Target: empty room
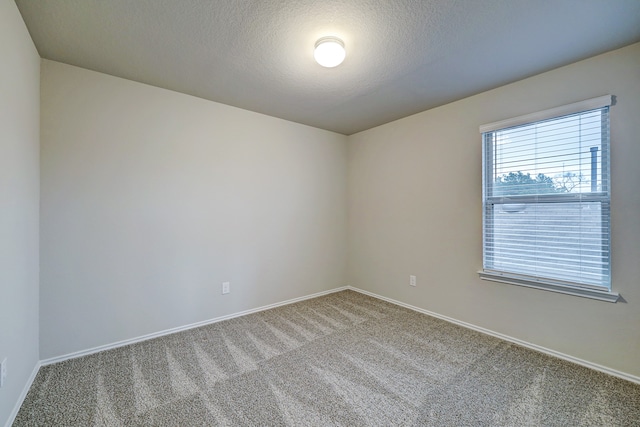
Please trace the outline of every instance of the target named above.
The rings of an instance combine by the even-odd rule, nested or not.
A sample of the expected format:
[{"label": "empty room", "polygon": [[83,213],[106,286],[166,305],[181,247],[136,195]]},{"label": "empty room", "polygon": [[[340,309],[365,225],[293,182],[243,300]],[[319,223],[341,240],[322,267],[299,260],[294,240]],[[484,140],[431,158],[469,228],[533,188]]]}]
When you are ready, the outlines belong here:
[{"label": "empty room", "polygon": [[640,3],[636,0],[385,0],[47,0],[0,0],[0,426],[480,426],[640,426]]}]

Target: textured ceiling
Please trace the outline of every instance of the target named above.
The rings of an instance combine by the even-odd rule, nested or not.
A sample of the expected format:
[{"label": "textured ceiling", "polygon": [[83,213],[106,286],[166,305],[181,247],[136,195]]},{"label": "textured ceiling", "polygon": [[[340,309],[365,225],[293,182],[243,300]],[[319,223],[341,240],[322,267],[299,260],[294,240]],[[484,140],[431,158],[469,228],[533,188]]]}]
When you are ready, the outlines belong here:
[{"label": "textured ceiling", "polygon": [[[40,55],[46,58],[341,133],[350,134],[619,47],[640,41],[640,0],[235,0],[16,0]],[[344,64],[328,70],[313,62],[314,41],[327,34],[342,37],[348,50]]]}]

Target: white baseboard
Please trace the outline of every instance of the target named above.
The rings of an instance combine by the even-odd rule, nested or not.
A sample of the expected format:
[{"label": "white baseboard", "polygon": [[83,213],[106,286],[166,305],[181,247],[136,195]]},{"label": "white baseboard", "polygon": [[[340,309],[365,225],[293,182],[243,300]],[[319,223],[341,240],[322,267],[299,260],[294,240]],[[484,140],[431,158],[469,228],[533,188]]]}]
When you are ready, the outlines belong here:
[{"label": "white baseboard", "polygon": [[367,291],[351,286],[347,286],[348,289],[403,307],[470,329],[534,350],[561,359],[592,369],[635,383],[640,384],[640,377],[623,372],[556,351],[506,335],[481,327],[449,317],[417,307]]},{"label": "white baseboard", "polygon": [[11,427],[31,387],[34,381],[41,366],[41,362],[37,362],[34,367],[32,372],[25,385],[15,405],[6,422],[5,427]]},{"label": "white baseboard", "polygon": [[348,290],[347,286],[337,288],[320,292],[305,296],[291,299],[284,301],[219,317],[157,332],[96,347],[46,359],[39,363],[44,366],[112,349],[175,333],[238,317],[306,300],[341,291]]},{"label": "white baseboard", "polygon": [[640,377],[623,372],[531,343],[478,326],[417,307],[352,286],[341,287],[260,307],[239,312],[187,325],[169,329],[121,341],[71,353],[43,360],[37,365],[18,403],[10,420],[16,415],[40,366],[44,366],[132,344],[167,335],[234,318],[326,295],[349,289],[403,307],[470,329],[540,352],[592,369],[639,384],[640,384]]}]

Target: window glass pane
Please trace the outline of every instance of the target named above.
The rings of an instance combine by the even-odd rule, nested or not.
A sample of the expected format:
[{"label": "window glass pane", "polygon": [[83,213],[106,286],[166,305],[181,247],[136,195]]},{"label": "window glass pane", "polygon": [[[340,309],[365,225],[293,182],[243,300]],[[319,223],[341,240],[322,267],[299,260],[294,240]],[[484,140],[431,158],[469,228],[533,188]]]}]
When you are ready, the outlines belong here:
[{"label": "window glass pane", "polygon": [[485,255],[487,268],[539,277],[550,278],[600,286],[606,281],[609,273],[608,252],[608,217],[602,215],[601,202],[584,203],[506,204],[496,204],[487,212],[494,227],[486,233]]},{"label": "window glass pane", "polygon": [[494,135],[493,154],[493,196],[506,196],[530,194],[577,193],[603,191],[600,179],[602,175],[602,112],[598,110],[496,131]]}]

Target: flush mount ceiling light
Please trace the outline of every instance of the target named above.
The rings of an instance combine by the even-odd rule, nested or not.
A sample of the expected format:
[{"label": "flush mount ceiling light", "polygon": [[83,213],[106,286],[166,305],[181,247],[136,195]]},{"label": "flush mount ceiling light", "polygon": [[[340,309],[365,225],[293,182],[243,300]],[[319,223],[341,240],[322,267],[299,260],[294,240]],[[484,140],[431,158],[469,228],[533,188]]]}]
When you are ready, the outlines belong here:
[{"label": "flush mount ceiling light", "polygon": [[329,68],[334,67],[342,63],[345,58],[346,53],[344,43],[338,37],[323,37],[318,40],[315,45],[314,58],[321,66]]}]

